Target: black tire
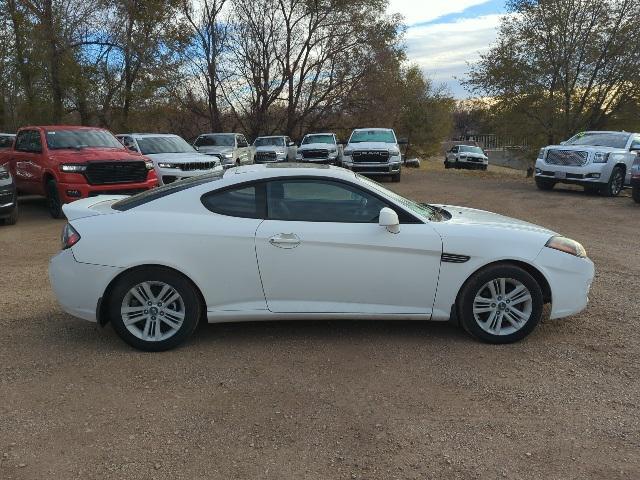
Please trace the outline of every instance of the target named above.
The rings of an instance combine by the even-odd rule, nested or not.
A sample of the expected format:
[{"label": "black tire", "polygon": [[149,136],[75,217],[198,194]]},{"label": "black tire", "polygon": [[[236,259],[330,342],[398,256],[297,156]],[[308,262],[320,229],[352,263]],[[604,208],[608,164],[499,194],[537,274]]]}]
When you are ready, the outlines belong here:
[{"label": "black tire", "polygon": [[235,166],[237,167],[241,166],[241,162],[239,158],[237,160],[236,158]]},{"label": "black tire", "polygon": [[535,178],[535,183],[538,189],[544,191],[549,191],[553,189],[556,183],[554,180],[544,178],[536,177]]},{"label": "black tire", "polygon": [[[544,304],[542,290],[537,281],[527,272],[521,268],[514,265],[504,264],[499,264],[487,267],[475,273],[464,285],[458,297],[457,306],[460,323],[468,333],[485,342],[499,344],[511,343],[523,339],[532,332],[541,319]],[[484,289],[486,284],[492,280],[500,278],[518,282],[528,289],[530,296],[530,312],[527,320],[516,330],[510,333],[508,329],[501,335],[490,333],[481,327],[474,314],[473,309],[475,299]],[[491,308],[495,306],[506,316],[506,312],[511,311],[503,298],[499,304],[491,304]],[[508,321],[504,325],[511,328],[516,328]],[[492,315],[488,311],[487,316]],[[512,304],[511,309],[515,310]]]},{"label": "black tire", "polygon": [[401,181],[401,173],[399,172],[396,174],[392,175],[391,180],[392,178],[392,182],[396,182],[396,183]]},{"label": "black tire", "polygon": [[447,159],[445,159],[444,164],[445,169],[447,169],[451,168],[450,164]]},{"label": "black tire", "polygon": [[62,203],[60,199],[56,180],[51,179],[47,182],[46,186],[47,200],[47,205],[49,213],[52,218],[56,219],[65,218],[62,210]]},{"label": "black tire", "polygon": [[[193,332],[197,326],[202,315],[203,309],[200,298],[196,288],[191,281],[179,273],[167,268],[155,266],[151,266],[137,269],[123,275],[112,289],[107,301],[108,316],[117,334],[127,343],[137,349],[145,351],[163,351],[171,349],[183,343]],[[180,327],[172,336],[163,340],[155,341],[144,340],[133,334],[125,325],[120,311],[125,297],[131,289],[143,282],[161,282],[170,286],[181,296],[184,306],[184,318]],[[164,325],[158,320],[158,325]]]},{"label": "black tire", "polygon": [[633,200],[637,203],[640,203],[640,187],[633,187],[632,190],[632,196]]},{"label": "black tire", "polygon": [[18,217],[18,206],[17,203],[10,215],[4,218],[4,221],[3,219],[5,225],[14,225],[17,223]]},{"label": "black tire", "polygon": [[625,174],[623,168],[619,166],[615,166],[612,172],[609,180],[606,184],[602,185],[601,192],[604,195],[608,197],[613,197],[618,196],[624,187],[624,178]]}]

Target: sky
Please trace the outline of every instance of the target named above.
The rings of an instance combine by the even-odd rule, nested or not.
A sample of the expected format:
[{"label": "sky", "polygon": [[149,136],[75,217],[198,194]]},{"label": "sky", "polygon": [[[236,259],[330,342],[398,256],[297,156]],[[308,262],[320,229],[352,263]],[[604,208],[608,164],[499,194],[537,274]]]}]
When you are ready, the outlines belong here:
[{"label": "sky", "polygon": [[388,13],[399,13],[403,15],[408,28],[405,37],[408,59],[422,68],[425,74],[437,84],[444,83],[456,98],[462,99],[471,96],[458,81],[465,77],[468,67],[468,63],[476,61],[481,53],[485,53],[496,39],[500,18],[505,13],[504,0],[390,0]]}]

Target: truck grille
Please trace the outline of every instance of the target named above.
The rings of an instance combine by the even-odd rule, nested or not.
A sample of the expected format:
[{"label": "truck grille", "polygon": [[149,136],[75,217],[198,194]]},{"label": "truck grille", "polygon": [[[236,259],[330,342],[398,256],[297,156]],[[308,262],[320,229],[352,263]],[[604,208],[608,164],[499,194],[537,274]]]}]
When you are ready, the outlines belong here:
[{"label": "truck grille", "polygon": [[190,162],[178,164],[181,171],[185,171],[208,170],[215,168],[217,162]]},{"label": "truck grille", "polygon": [[272,162],[276,161],[276,153],[274,152],[257,152],[256,155],[256,162],[260,163],[261,162]]},{"label": "truck grille", "polygon": [[547,153],[545,161],[548,164],[566,166],[582,166],[586,164],[588,156],[588,152],[582,151],[562,150],[551,149]]},{"label": "truck grille", "polygon": [[389,155],[388,151],[353,151],[352,158],[354,163],[388,163]]},{"label": "truck grille", "polygon": [[328,150],[324,149],[315,149],[311,150],[302,150],[301,152],[304,159],[310,158],[311,159],[327,159],[329,154]]},{"label": "truck grille", "polygon": [[89,184],[94,185],[116,184],[123,183],[138,183],[146,181],[148,171],[144,161],[106,161],[102,162],[91,162],[87,163],[87,168],[85,172],[85,176]]}]

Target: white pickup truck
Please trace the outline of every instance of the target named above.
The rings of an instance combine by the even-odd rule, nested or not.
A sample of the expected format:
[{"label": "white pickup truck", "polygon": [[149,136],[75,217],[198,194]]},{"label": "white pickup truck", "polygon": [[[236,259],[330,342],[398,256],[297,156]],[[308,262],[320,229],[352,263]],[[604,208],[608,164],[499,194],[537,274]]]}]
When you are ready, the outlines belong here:
[{"label": "white pickup truck", "polygon": [[368,175],[390,175],[395,182],[399,182],[401,177],[401,166],[402,160],[399,145],[406,144],[406,140],[398,140],[393,129],[384,128],[366,128],[353,130],[344,150],[343,155],[343,167]]},{"label": "white pickup truck", "polygon": [[607,196],[617,196],[625,186],[630,186],[632,166],[637,153],[640,149],[640,134],[624,132],[596,131],[586,131],[578,134],[559,145],[548,146],[541,149],[536,160],[535,175],[535,181],[538,188],[542,190],[550,190],[558,183],[578,184],[584,187],[586,191],[599,192]]},{"label": "white pickup truck", "polygon": [[341,164],[342,149],[338,142],[335,133],[314,133],[305,135],[297,151],[296,158],[296,162],[325,163],[337,165]]}]

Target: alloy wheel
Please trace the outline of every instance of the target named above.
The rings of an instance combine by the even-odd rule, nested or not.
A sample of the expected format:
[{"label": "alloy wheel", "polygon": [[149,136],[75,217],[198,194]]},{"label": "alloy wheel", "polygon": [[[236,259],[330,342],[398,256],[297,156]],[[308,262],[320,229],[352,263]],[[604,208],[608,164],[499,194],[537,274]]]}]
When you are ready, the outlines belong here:
[{"label": "alloy wheel", "polygon": [[531,292],[522,282],[511,278],[496,278],[483,285],[478,291],[473,302],[473,313],[476,323],[485,331],[493,335],[509,335],[515,333],[526,325],[532,315],[533,303]]},{"label": "alloy wheel", "polygon": [[185,316],[185,304],[182,297],[175,288],[168,284],[160,281],[148,281],[137,284],[127,292],[123,299],[120,311],[123,324],[131,334],[144,341],[156,342],[165,340],[173,336],[181,329]]}]

